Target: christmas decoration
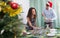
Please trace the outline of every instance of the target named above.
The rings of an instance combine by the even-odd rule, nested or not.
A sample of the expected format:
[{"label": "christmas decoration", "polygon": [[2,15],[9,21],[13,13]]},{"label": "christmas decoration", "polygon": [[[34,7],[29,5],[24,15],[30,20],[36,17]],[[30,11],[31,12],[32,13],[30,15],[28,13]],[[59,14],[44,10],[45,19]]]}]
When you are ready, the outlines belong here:
[{"label": "christmas decoration", "polygon": [[51,8],[52,8],[52,2],[50,1],[47,2],[49,3]]},{"label": "christmas decoration", "polygon": [[13,3],[12,5],[11,3],[11,7],[14,9],[17,9],[19,7],[17,3]]},{"label": "christmas decoration", "polygon": [[10,1],[7,3],[11,5],[10,6],[14,9],[17,9],[19,6],[17,3]]},{"label": "christmas decoration", "polygon": [[[23,19],[18,19],[18,14],[19,16],[22,11],[22,7],[16,3],[14,2],[12,3],[11,1],[10,4],[8,0],[0,0],[0,38],[17,38],[22,36],[21,33],[22,33],[24,29],[22,21],[21,20]],[[7,1],[7,2],[6,3],[6,1]]]}]

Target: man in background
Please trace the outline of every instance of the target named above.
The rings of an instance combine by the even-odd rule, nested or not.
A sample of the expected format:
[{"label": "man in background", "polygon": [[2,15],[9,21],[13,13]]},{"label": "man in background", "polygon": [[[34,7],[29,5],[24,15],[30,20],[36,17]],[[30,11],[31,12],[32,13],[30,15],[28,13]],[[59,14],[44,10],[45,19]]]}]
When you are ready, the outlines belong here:
[{"label": "man in background", "polygon": [[52,8],[52,3],[48,1],[46,4],[46,8],[43,10],[42,14],[44,18],[44,22],[45,26],[46,29],[46,24],[48,24],[50,28],[53,28],[53,23],[55,19],[56,21],[56,16],[55,12]]}]

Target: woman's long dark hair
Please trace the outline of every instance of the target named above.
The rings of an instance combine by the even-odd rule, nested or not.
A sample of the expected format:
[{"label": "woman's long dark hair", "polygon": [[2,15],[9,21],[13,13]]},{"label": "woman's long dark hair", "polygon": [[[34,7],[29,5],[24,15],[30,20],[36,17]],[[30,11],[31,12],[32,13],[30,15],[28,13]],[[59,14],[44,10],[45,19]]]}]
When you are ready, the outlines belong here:
[{"label": "woman's long dark hair", "polygon": [[[33,10],[34,8],[36,13],[36,9],[35,8],[31,7],[28,12],[27,18],[28,16],[31,21],[32,15],[32,8]],[[36,15],[34,15],[34,19],[36,19]]]}]

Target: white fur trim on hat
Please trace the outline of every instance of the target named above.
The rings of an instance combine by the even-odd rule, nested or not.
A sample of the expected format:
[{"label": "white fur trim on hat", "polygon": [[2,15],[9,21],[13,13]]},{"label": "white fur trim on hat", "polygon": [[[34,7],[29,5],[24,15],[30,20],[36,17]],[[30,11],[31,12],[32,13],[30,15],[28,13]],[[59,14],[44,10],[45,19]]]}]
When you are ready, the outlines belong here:
[{"label": "white fur trim on hat", "polygon": [[48,2],[46,4],[50,5]]}]

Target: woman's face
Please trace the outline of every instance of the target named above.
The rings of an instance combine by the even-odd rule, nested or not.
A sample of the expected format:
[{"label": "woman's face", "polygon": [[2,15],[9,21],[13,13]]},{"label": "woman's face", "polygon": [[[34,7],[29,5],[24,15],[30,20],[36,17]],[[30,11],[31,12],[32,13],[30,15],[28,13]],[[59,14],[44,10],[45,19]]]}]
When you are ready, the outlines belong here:
[{"label": "woman's face", "polygon": [[35,9],[32,9],[32,14],[35,15],[36,15],[36,13]]}]

